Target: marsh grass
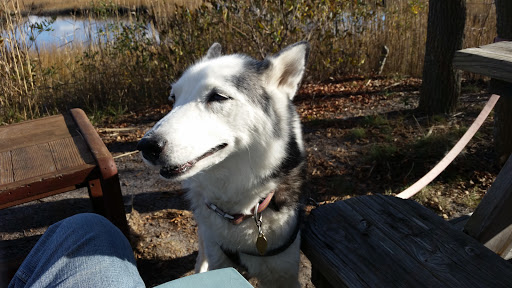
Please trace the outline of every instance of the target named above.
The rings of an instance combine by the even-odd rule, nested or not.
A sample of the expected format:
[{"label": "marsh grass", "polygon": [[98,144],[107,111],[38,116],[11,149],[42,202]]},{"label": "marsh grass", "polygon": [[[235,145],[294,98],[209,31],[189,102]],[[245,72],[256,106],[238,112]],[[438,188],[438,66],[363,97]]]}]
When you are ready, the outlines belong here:
[{"label": "marsh grass", "polygon": [[[125,19],[107,25],[96,40],[82,43],[71,43],[61,46],[36,46],[35,38],[46,29],[51,29],[51,23],[33,25],[27,22],[26,18],[22,17],[16,1],[2,1],[0,10],[2,21],[2,30],[7,32],[2,35],[0,50],[0,120],[5,123],[10,123],[55,113],[73,107],[82,107],[90,114],[98,117],[113,116],[133,108],[161,104],[165,99],[170,81],[168,72],[169,56],[162,47],[156,45],[156,39],[149,37],[146,26],[137,19]],[[89,16],[92,24],[92,17],[113,17],[99,13]]]},{"label": "marsh grass", "polygon": [[[166,101],[170,83],[189,65],[202,57],[213,42],[220,42],[225,53],[243,52],[257,58],[276,52],[289,44],[302,40],[308,40],[312,46],[306,81],[322,81],[354,74],[375,74],[382,57],[383,46],[388,47],[389,53],[383,73],[393,77],[420,76],[423,63],[428,8],[426,0],[386,0],[387,6],[380,5],[381,1],[368,1],[360,2],[341,0],[320,2],[311,0],[293,1],[185,1],[143,0],[93,1],[80,0],[76,2],[41,0],[26,2],[15,0],[0,0],[0,62],[0,122],[10,123],[54,113],[76,106],[86,109],[89,114],[99,118],[160,104]],[[113,19],[114,23],[105,28],[105,35],[84,43],[70,43],[61,47],[52,46],[37,47],[33,38],[46,29],[51,29],[51,23],[40,23],[30,26],[23,15],[33,13],[52,15],[59,11],[90,19],[104,18]],[[465,47],[491,43],[495,33],[495,11],[491,0],[479,0],[478,4],[468,3],[468,11]],[[148,36],[147,23],[158,32],[159,40]]]},{"label": "marsh grass", "polygon": [[116,13],[127,14],[131,12],[143,13],[147,13],[149,7],[157,6],[161,9],[166,9],[166,13],[171,13],[176,10],[176,6],[185,6],[193,9],[199,7],[203,1],[199,0],[174,0],[170,1],[166,0],[83,0],[76,0],[72,1],[66,0],[45,0],[25,1],[21,0],[19,4],[19,10],[24,16],[29,14],[45,16],[73,14],[83,14],[87,15],[91,11],[101,9],[109,10],[110,13]]}]

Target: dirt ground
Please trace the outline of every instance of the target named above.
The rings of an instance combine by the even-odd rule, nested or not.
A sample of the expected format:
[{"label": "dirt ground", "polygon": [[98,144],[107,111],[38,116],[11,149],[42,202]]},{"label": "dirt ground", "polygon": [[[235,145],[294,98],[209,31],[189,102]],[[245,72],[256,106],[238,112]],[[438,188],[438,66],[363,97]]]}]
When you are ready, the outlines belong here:
[{"label": "dirt ground", "polygon": [[[464,82],[458,113],[449,116],[425,117],[414,110],[417,105],[420,80],[407,78],[379,78],[369,79],[355,77],[321,85],[303,85],[295,101],[303,123],[304,137],[308,155],[308,162],[304,193],[320,205],[356,196],[376,193],[395,194],[409,186],[431,169],[454,144],[474,119],[489,96],[485,91],[485,84]],[[132,242],[140,272],[148,287],[191,274],[197,253],[197,228],[179,185],[160,180],[155,171],[145,168],[138,154],[133,154],[137,142],[147,129],[169,111],[170,107],[150,109],[111,119],[95,126],[116,159],[129,223],[132,230]],[[447,219],[472,212],[500,169],[494,162],[492,143],[492,115],[465,150],[444,173],[414,199]],[[0,273],[11,263],[21,260],[49,225],[73,214],[90,211],[87,191],[82,189],[32,202],[0,211]],[[303,287],[313,287],[310,281],[311,267],[306,257],[302,256],[300,281]],[[0,276],[0,287],[4,287],[8,280]],[[308,205],[307,211],[315,207]]]}]

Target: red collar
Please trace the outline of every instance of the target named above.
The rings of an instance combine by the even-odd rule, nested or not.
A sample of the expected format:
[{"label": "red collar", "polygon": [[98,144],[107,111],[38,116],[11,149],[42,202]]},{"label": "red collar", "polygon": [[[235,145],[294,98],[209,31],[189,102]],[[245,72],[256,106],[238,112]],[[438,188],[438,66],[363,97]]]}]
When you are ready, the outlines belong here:
[{"label": "red collar", "polygon": [[225,212],[214,204],[212,203],[207,202],[205,203],[208,208],[216,213],[225,219],[231,222],[232,224],[237,225],[249,218],[253,217],[254,214],[259,213],[260,213],[267,208],[274,194],[274,190],[268,194],[266,198],[260,201],[256,212],[255,210],[256,206],[251,210],[251,214],[236,214],[232,215]]}]

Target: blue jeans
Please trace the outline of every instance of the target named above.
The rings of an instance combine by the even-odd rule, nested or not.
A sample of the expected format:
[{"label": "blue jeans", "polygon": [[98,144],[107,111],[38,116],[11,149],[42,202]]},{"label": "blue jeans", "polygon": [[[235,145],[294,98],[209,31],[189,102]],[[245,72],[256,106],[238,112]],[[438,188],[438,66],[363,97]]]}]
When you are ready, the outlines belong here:
[{"label": "blue jeans", "polygon": [[129,243],[120,230],[103,217],[95,214],[79,214],[61,221],[51,226],[39,240],[20,267],[9,284],[8,288],[19,287],[146,287],[137,270],[134,255]]}]

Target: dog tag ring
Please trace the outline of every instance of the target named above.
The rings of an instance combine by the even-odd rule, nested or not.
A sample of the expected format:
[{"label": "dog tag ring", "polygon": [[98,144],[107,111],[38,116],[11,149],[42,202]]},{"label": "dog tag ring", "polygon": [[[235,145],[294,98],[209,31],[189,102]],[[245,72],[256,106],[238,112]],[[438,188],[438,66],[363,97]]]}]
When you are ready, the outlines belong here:
[{"label": "dog tag ring", "polygon": [[258,231],[258,236],[256,242],[256,247],[258,251],[258,252],[262,257],[266,253],[268,245],[267,239],[262,231],[262,214],[258,214],[259,203],[257,203],[254,209],[255,212],[254,217]]},{"label": "dog tag ring", "polygon": [[256,247],[258,251],[259,254],[263,256],[266,252],[268,244],[264,234],[260,232],[256,241]]}]

